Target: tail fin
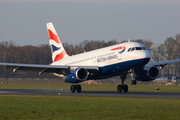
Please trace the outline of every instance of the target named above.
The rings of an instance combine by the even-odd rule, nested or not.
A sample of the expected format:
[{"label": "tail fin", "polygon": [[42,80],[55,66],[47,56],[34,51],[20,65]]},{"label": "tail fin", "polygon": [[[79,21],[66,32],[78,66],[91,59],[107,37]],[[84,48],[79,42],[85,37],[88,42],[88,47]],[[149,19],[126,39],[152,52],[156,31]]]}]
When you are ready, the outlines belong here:
[{"label": "tail fin", "polygon": [[63,58],[69,57],[64,48],[59,38],[53,25],[50,21],[49,23],[45,24],[47,25],[47,29],[49,38],[49,43],[51,47],[52,59],[53,63],[54,62],[64,59]]}]

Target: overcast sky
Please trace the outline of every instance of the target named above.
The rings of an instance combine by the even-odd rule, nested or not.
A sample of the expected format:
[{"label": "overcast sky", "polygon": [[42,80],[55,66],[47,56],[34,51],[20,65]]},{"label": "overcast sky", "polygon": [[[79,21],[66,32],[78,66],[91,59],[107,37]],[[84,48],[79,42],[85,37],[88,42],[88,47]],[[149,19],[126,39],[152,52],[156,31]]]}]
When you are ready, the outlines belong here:
[{"label": "overcast sky", "polygon": [[46,27],[46,22],[52,22],[62,42],[67,42],[73,44],[77,44],[85,40],[103,40],[107,41],[110,40],[115,39],[119,41],[130,39],[130,40],[137,39],[142,39],[146,40],[149,39],[155,43],[163,43],[167,37],[173,37],[180,32],[180,0],[0,0],[0,42],[4,41],[8,41],[12,40],[19,45],[31,45],[48,44],[48,39]]}]

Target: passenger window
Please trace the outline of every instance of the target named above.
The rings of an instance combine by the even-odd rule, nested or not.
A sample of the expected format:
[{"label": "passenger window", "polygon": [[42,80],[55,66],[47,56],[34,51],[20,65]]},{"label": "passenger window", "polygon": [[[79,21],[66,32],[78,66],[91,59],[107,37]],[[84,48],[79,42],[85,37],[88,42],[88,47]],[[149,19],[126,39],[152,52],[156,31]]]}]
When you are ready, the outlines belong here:
[{"label": "passenger window", "polygon": [[131,49],[130,47],[128,50],[128,53]]},{"label": "passenger window", "polygon": [[134,46],[131,50],[132,51],[136,50],[135,49]]},{"label": "passenger window", "polygon": [[142,50],[142,48],[140,47],[135,47],[137,51],[138,50]]}]

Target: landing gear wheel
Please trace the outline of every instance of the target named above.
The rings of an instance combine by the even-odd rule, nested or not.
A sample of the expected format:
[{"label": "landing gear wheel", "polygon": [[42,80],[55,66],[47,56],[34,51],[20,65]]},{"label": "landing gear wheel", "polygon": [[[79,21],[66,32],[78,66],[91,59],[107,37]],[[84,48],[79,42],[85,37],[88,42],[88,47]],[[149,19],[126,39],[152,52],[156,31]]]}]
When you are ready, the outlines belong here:
[{"label": "landing gear wheel", "polygon": [[75,91],[75,85],[71,85],[70,89],[73,94]]},{"label": "landing gear wheel", "polygon": [[123,86],[123,91],[126,92],[128,92],[128,86],[126,85]]},{"label": "landing gear wheel", "polygon": [[79,94],[81,91],[81,85],[77,85],[77,89],[76,89]]},{"label": "landing gear wheel", "polygon": [[117,90],[120,94],[122,91],[122,86],[120,85],[117,86]]},{"label": "landing gear wheel", "polygon": [[133,81],[133,80],[130,81],[131,83],[132,86],[134,82]]},{"label": "landing gear wheel", "polygon": [[131,80],[131,85],[136,85],[136,80]]}]

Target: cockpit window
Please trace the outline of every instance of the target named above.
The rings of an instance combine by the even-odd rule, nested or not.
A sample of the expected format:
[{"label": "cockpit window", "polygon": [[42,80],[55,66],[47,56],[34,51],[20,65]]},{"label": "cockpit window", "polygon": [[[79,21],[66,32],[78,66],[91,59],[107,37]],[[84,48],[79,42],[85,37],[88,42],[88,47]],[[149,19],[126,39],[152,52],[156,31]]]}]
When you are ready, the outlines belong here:
[{"label": "cockpit window", "polygon": [[129,48],[127,52],[133,51],[136,50],[148,50],[143,46],[141,47],[135,47]]},{"label": "cockpit window", "polygon": [[144,47],[142,47],[143,50],[148,50]]},{"label": "cockpit window", "polygon": [[142,50],[142,48],[140,47],[135,47],[136,50]]},{"label": "cockpit window", "polygon": [[136,50],[135,49],[134,46],[131,50],[132,51]]},{"label": "cockpit window", "polygon": [[131,49],[130,47],[128,50],[128,53]]}]

